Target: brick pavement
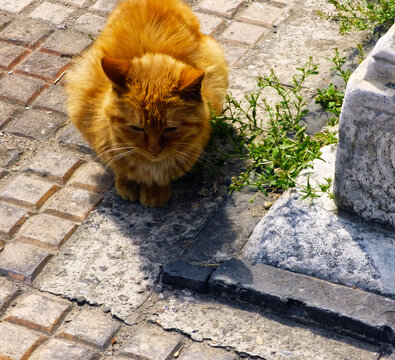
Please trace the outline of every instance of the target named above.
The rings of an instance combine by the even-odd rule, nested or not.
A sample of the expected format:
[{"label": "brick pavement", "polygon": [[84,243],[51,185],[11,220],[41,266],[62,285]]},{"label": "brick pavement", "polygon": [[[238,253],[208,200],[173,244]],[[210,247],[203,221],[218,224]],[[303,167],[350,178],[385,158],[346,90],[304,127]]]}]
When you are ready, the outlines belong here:
[{"label": "brick pavement", "polygon": [[[164,360],[174,356],[184,360],[211,359],[232,360],[238,358],[235,353],[198,344],[178,334],[167,334],[164,339],[162,330],[155,327],[141,329],[125,325],[100,309],[95,309],[34,290],[34,279],[89,214],[100,202],[104,194],[112,185],[112,179],[103,166],[96,162],[87,144],[67,122],[62,77],[70,64],[71,56],[79,53],[91,44],[93,38],[104,25],[106,16],[116,4],[116,0],[0,0],[0,265],[0,324],[0,359],[32,359],[36,360],[57,359],[129,359]],[[283,18],[290,1],[202,0],[194,5],[194,10],[201,23],[202,31],[217,38],[223,45],[228,62],[232,67]],[[26,144],[22,149],[7,142],[6,138]]]}]

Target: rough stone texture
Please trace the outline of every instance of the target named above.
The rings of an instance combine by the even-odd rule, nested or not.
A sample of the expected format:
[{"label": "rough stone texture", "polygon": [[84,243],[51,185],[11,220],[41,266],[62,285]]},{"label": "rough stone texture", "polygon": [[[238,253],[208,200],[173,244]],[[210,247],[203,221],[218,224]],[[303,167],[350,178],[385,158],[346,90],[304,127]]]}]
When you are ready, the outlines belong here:
[{"label": "rough stone texture", "polygon": [[198,19],[200,23],[201,29],[202,32],[207,35],[211,35],[218,28],[220,24],[224,24],[225,20],[213,15],[199,13],[195,12],[194,14]]},{"label": "rough stone texture", "polygon": [[[394,231],[378,225],[361,221],[347,213],[338,212],[334,202],[326,196],[316,199],[313,204],[308,200],[301,201],[302,194],[296,190],[286,192],[274,205],[256,227],[250,237],[246,246],[244,256],[250,262],[267,264],[289,270],[310,275],[333,282],[349,286],[355,286],[359,288],[395,298],[395,284],[393,280],[393,272],[395,260],[395,242]],[[323,153],[322,158],[326,161],[314,160],[314,170],[307,171],[298,179],[298,183],[305,184],[307,175],[310,174],[310,182],[313,187],[320,183],[325,183],[324,178],[334,178],[334,172],[336,152],[335,147],[327,147],[322,149]]]},{"label": "rough stone texture", "polygon": [[[16,105],[0,101],[0,128],[1,128],[11,119],[12,115],[16,112],[18,108]],[[1,146],[0,151],[0,155],[3,148]],[[0,163],[1,165],[1,161],[0,159]],[[1,159],[1,154],[0,157]]]},{"label": "rough stone texture", "polygon": [[207,340],[210,345],[231,348],[251,356],[258,356],[270,360],[283,360],[287,359],[298,360],[314,359],[331,360],[347,359],[352,360],[377,360],[377,355],[375,347],[339,336],[335,337],[324,330],[298,325],[291,321],[281,319],[273,315],[265,314],[255,307],[240,303],[236,304],[204,296],[199,296],[183,291],[181,292],[163,293],[163,298],[155,304],[152,313],[151,319],[166,329],[175,329],[190,336],[195,341]]},{"label": "rough stone texture", "polygon": [[7,131],[13,134],[30,138],[37,140],[42,140],[50,138],[59,130],[62,125],[66,121],[62,114],[54,113],[49,113],[45,111],[33,109],[31,109],[18,118],[13,120],[6,128]]},{"label": "rough stone texture", "polygon": [[66,114],[67,113],[66,106],[66,95],[63,86],[57,85],[53,85],[41,94],[34,103],[34,107],[41,108],[45,110],[56,111]]},{"label": "rough stone texture", "polygon": [[339,330],[344,333],[371,340],[395,345],[395,301],[375,294],[333,284],[304,275],[294,273],[261,264],[253,266],[237,259],[231,259],[220,265],[210,278],[209,289],[216,295],[234,298],[268,308],[281,315],[334,330]]},{"label": "rough stone texture", "polygon": [[0,314],[16,296],[20,291],[20,288],[15,284],[3,278],[0,278]]},{"label": "rough stone texture", "polygon": [[34,0],[4,0],[0,1],[0,10],[2,10],[14,13],[18,13],[31,3]]},{"label": "rough stone texture", "polygon": [[62,319],[71,307],[71,305],[68,301],[60,300],[54,297],[45,296],[40,294],[31,294],[17,302],[19,303],[10,310],[4,320],[14,323],[51,334],[54,328]]},{"label": "rough stone texture", "polygon": [[107,169],[100,164],[96,162],[89,162],[78,169],[73,177],[70,182],[71,185],[91,191],[104,192],[108,191],[112,186],[114,181],[113,178],[113,174]]},{"label": "rough stone texture", "polygon": [[208,198],[202,203],[196,197],[197,190],[187,178],[183,184],[174,187],[172,200],[162,208],[151,209],[145,208],[140,204],[122,201],[113,190],[107,193],[105,198],[99,208],[91,213],[89,218],[82,224],[61,249],[56,259],[48,265],[38,280],[40,289],[74,298],[84,297],[90,303],[101,304],[111,307],[111,312],[128,322],[134,321],[135,311],[148,297],[160,272],[160,266],[175,260],[205,227],[207,222],[218,208],[220,199]]},{"label": "rough stone texture", "polygon": [[63,22],[67,17],[69,15],[74,11],[67,7],[54,4],[48,2],[44,2],[35,9],[30,15],[30,17],[50,22],[55,24],[59,24]]},{"label": "rough stone texture", "polygon": [[20,209],[15,207],[0,203],[0,238],[10,239],[22,224],[27,220],[28,216],[28,211]]},{"label": "rough stone texture", "polygon": [[15,242],[5,245],[3,250],[0,253],[0,274],[8,276],[15,279],[29,283],[31,283],[48,261],[51,255],[44,251],[31,245]]},{"label": "rough stone texture", "polygon": [[0,200],[6,201],[16,205],[28,208],[30,210],[37,211],[48,198],[59,188],[58,186],[42,180],[22,175],[18,175],[5,187],[0,190]]},{"label": "rough stone texture", "polygon": [[59,248],[71,235],[77,228],[76,224],[66,220],[44,214],[38,214],[28,221],[18,234],[17,240],[23,242],[29,243],[33,245],[45,247],[49,252],[56,252]]},{"label": "rough stone texture", "polygon": [[97,10],[108,12],[109,12],[116,6],[117,2],[117,0],[98,0],[92,7],[92,9]]},{"label": "rough stone texture", "polygon": [[384,37],[380,39],[371,53],[352,75],[348,83],[341,115],[339,129],[339,143],[336,163],[335,182],[335,188],[336,200],[339,207],[352,210],[367,220],[373,220],[390,225],[395,228],[395,189],[394,185],[395,173],[395,45],[395,24]]},{"label": "rough stone texture", "polygon": [[165,336],[157,330],[153,329],[146,329],[138,331],[133,335],[128,343],[120,349],[120,355],[131,357],[132,359],[151,360],[166,360],[171,358],[173,353],[175,352],[180,345],[182,339],[180,335],[172,334],[169,333]]},{"label": "rough stone texture", "polygon": [[85,190],[71,187],[67,187],[60,190],[56,195],[52,197],[46,205],[43,211],[48,214],[57,216],[74,221],[83,221],[102,199],[103,195]]},{"label": "rough stone texture", "polygon": [[199,3],[198,8],[199,10],[203,10],[208,12],[222,16],[229,17],[233,16],[242,4],[244,2],[241,0],[229,0],[225,2],[221,2],[216,0],[204,0]]},{"label": "rough stone texture", "polygon": [[36,333],[22,327],[10,324],[4,322],[0,322],[0,359],[11,360],[20,360],[27,359],[32,353],[42,342],[46,340],[46,337],[38,333]]},{"label": "rough stone texture", "polygon": [[73,55],[78,54],[93,42],[86,34],[83,34],[72,30],[66,29],[59,29],[52,34],[46,41],[43,47],[45,49],[56,52],[62,54]]},{"label": "rough stone texture", "polygon": [[75,22],[74,27],[75,29],[85,33],[94,35],[98,35],[102,29],[103,29],[106,22],[106,18],[89,13],[86,13],[79,17]]},{"label": "rough stone texture", "polygon": [[80,133],[76,130],[74,126],[70,126],[60,135],[59,140],[60,144],[70,149],[79,151],[83,153],[93,154],[93,150],[92,149],[89,145],[83,138]]},{"label": "rough stone texture", "polygon": [[51,28],[46,24],[41,21],[26,18],[22,21],[15,20],[3,30],[0,33],[0,39],[15,41],[14,42],[26,45],[34,46],[45,36],[51,31]]},{"label": "rough stone texture", "polygon": [[24,73],[30,75],[49,81],[54,80],[65,70],[67,65],[71,62],[69,59],[54,55],[46,53],[41,52],[37,52],[30,56],[28,58],[15,68],[19,72]]},{"label": "rough stone texture", "polygon": [[18,148],[10,147],[4,147],[0,145],[0,166],[6,167],[12,164],[18,160],[21,154],[21,152]]},{"label": "rough stone texture", "polygon": [[162,273],[162,282],[169,285],[173,285],[179,287],[186,287],[199,292],[206,292],[207,290],[208,280],[215,268],[215,266],[206,266],[196,265],[190,264],[186,262],[173,262],[166,265]]},{"label": "rough stone texture", "polygon": [[77,314],[74,319],[58,332],[58,336],[60,336],[72,340],[82,341],[98,347],[102,349],[106,347],[111,341],[115,333],[120,328],[120,323],[112,319],[100,310],[90,310],[84,309]]},{"label": "rough stone texture", "polygon": [[53,360],[57,359],[68,360],[95,360],[99,358],[99,354],[96,353],[92,350],[82,345],[61,340],[57,339],[54,339],[45,344],[43,349],[39,352],[35,352],[30,359],[33,360]]},{"label": "rough stone texture", "polygon": [[63,153],[50,151],[45,151],[40,153],[26,169],[27,172],[31,172],[41,176],[50,181],[56,182],[60,184],[65,184],[78,167],[82,164],[82,160],[76,157],[71,155],[67,155]]},{"label": "rough stone texture", "polygon": [[284,11],[283,9],[265,3],[253,2],[247,9],[237,16],[237,19],[240,20],[252,23],[259,25],[263,25],[269,27],[271,27],[273,24]]},{"label": "rough stone texture", "polygon": [[8,70],[12,68],[15,63],[17,63],[20,58],[22,58],[22,53],[25,57],[29,52],[28,53],[25,49],[21,47],[16,45],[3,42],[0,45],[0,69],[3,69]]},{"label": "rough stone texture", "polygon": [[267,28],[261,27],[256,25],[243,23],[239,22],[232,22],[230,25],[223,33],[220,37],[220,39],[242,44],[248,45],[252,45],[256,43],[263,35],[269,31]]},{"label": "rough stone texture", "polygon": [[[45,83],[43,80],[31,78],[26,76],[12,73],[14,74],[8,74],[0,79],[0,96],[8,100],[12,100],[17,102],[23,105],[28,105],[34,98],[38,92],[42,90]],[[10,123],[12,124],[14,121]]]},{"label": "rough stone texture", "polygon": [[183,349],[180,356],[177,358],[180,360],[214,360],[212,359],[219,360],[236,360],[237,356],[233,353],[224,351],[225,350],[214,349],[207,346],[203,346],[200,344],[194,343],[189,346]]}]

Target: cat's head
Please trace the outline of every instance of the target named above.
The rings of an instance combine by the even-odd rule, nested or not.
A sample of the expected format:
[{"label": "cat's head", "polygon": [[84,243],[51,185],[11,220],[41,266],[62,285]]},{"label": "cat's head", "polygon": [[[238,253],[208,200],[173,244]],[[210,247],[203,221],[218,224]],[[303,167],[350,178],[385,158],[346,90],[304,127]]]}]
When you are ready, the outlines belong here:
[{"label": "cat's head", "polygon": [[209,113],[208,107],[202,96],[202,85],[204,78],[204,72],[176,60],[170,56],[158,54],[147,54],[142,57],[131,60],[125,60],[106,57],[102,58],[102,67],[105,74],[111,82],[112,90],[105,106],[105,111],[111,123],[111,130],[116,142],[121,147],[133,146],[135,153],[140,154],[150,161],[161,161],[168,158],[179,159],[184,159],[185,167],[189,168],[197,159],[210,136]]}]

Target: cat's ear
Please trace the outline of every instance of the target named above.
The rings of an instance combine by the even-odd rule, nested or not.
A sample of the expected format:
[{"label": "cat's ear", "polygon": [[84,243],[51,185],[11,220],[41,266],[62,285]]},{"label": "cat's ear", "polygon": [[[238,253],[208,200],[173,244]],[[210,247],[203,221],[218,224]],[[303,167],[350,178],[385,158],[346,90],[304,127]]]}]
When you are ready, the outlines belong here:
[{"label": "cat's ear", "polygon": [[126,77],[130,69],[130,63],[125,60],[121,60],[110,57],[104,57],[101,61],[102,66],[103,70],[106,75],[110,80],[121,88],[125,88],[126,84]]},{"label": "cat's ear", "polygon": [[192,100],[201,100],[201,92],[202,82],[205,74],[204,71],[196,69],[189,66],[184,68],[181,72],[178,83],[177,91],[179,92],[182,97]]}]

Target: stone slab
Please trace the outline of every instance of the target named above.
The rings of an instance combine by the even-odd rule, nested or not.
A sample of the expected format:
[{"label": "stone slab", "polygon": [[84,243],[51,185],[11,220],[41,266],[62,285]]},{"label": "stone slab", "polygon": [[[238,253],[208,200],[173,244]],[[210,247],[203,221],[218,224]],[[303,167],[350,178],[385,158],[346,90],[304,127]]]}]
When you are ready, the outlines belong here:
[{"label": "stone slab", "polygon": [[[395,269],[395,234],[394,230],[370,223],[350,214],[339,211],[333,201],[326,196],[316,199],[312,203],[308,200],[301,200],[302,195],[297,189],[285,193],[274,205],[256,227],[250,237],[245,249],[244,256],[249,262],[266,264],[316,277],[336,283],[369,291],[395,298],[395,284],[393,280]],[[298,183],[306,184],[306,176],[310,173],[310,183],[314,188],[319,183],[325,183],[324,178],[333,178],[336,153],[336,148],[332,146],[322,149],[324,161],[314,160],[314,170],[308,170],[298,179]]]},{"label": "stone slab", "polygon": [[210,279],[209,284],[210,291],[218,296],[229,297],[267,308],[278,314],[306,323],[317,325],[364,339],[395,345],[395,300],[360,290],[337,285],[304,275],[294,273],[262,264],[251,265],[238,259],[231,259],[223,263],[215,270]]},{"label": "stone slab", "polygon": [[185,287],[203,293],[207,291],[208,280],[210,276],[215,269],[216,266],[210,265],[204,266],[191,264],[183,261],[169,263],[165,266],[162,273],[162,282],[166,284],[175,286],[183,288]]},{"label": "stone slab", "polygon": [[339,142],[336,162],[335,181],[336,204],[341,208],[353,211],[368,220],[372,220],[395,227],[395,189],[394,185],[395,173],[395,48],[394,40],[395,36],[395,24],[391,29],[379,40],[373,50],[351,76],[347,85],[339,126]]}]

